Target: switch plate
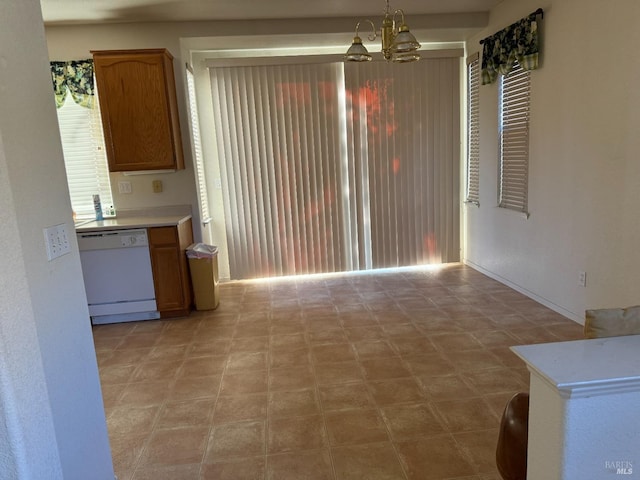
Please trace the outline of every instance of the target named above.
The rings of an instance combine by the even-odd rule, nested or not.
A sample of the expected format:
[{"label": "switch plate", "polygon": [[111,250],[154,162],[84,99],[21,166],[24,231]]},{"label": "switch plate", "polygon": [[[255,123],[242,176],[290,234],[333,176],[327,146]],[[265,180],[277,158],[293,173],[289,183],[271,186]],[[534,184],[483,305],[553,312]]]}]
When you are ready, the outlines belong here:
[{"label": "switch plate", "polygon": [[578,274],[578,285],[584,287],[586,287],[586,272],[582,271],[579,271]]},{"label": "switch plate", "polygon": [[67,228],[66,224],[61,224],[50,227],[44,228],[45,243],[48,259],[49,261],[71,252]]},{"label": "switch plate", "polygon": [[118,190],[120,194],[131,194],[132,191],[131,186],[131,182],[125,181],[119,181],[118,184]]}]

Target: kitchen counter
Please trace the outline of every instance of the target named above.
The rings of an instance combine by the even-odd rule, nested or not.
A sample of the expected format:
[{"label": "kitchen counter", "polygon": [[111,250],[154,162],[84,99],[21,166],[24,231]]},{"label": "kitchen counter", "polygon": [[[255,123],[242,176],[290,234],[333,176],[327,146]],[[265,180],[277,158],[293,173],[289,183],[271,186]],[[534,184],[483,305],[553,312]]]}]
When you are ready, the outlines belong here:
[{"label": "kitchen counter", "polygon": [[76,226],[76,232],[80,233],[92,231],[97,231],[118,230],[136,228],[146,228],[172,226],[177,226],[189,220],[193,216],[189,215],[148,215],[126,216],[118,216],[110,218],[106,218],[101,221],[91,220],[85,223],[80,222]]}]

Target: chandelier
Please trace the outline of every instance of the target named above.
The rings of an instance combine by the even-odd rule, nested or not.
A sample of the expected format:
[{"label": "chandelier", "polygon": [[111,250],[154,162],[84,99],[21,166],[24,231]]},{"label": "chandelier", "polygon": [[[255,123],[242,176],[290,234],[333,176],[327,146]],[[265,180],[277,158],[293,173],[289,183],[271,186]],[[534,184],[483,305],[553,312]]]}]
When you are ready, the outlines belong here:
[{"label": "chandelier", "polygon": [[[379,32],[377,31],[374,23],[369,19],[363,21],[370,23],[373,33],[368,35],[368,40],[373,41],[380,36],[382,41],[382,53],[385,60],[399,63],[416,61],[420,59],[420,55],[416,52],[421,46],[417,41],[413,34],[411,34],[408,27],[405,22],[404,13],[401,9],[396,9],[392,15],[389,4],[389,0],[386,0],[386,6],[381,27]],[[362,21],[356,24],[355,33],[352,44],[348,50],[344,57],[346,61],[363,62],[372,60],[372,56],[364,46],[359,35],[359,28]],[[402,21],[398,24],[395,18],[399,14]]]}]

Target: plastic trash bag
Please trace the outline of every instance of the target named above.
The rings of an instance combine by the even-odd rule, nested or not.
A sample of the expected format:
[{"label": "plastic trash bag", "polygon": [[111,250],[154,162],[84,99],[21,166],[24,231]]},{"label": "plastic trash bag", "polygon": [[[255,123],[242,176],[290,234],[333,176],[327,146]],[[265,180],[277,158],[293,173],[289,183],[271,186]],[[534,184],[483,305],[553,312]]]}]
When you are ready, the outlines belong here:
[{"label": "plastic trash bag", "polygon": [[211,258],[217,255],[218,251],[218,247],[201,243],[196,243],[189,246],[186,251],[187,258]]}]

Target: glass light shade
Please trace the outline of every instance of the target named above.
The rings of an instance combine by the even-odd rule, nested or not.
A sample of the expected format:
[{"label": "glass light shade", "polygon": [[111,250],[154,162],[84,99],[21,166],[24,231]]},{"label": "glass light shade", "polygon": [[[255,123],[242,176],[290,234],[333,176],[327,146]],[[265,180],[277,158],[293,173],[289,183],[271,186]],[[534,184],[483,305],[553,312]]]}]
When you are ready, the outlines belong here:
[{"label": "glass light shade", "polygon": [[417,41],[413,34],[412,35],[406,25],[402,25],[398,33],[395,37],[393,43],[390,48],[391,52],[396,53],[401,53],[412,52],[419,49],[421,45]]},{"label": "glass light shade", "polygon": [[362,43],[360,37],[356,36],[353,40],[352,44],[344,56],[345,60],[350,61],[358,62],[371,61],[372,57]]},{"label": "glass light shade", "polygon": [[392,61],[395,63],[405,63],[414,62],[420,60],[421,58],[419,54],[410,52],[411,53],[408,53],[396,54],[392,56]]}]

